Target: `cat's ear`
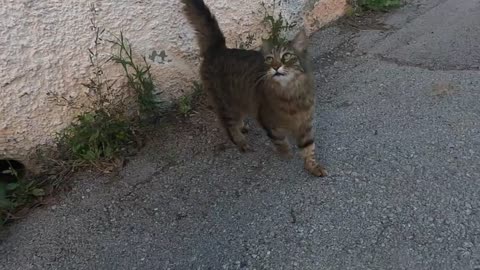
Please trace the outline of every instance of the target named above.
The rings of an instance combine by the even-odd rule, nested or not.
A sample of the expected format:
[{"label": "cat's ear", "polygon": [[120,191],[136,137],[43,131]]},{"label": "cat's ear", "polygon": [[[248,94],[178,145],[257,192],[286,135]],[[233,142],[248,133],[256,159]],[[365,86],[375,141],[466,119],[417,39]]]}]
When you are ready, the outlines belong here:
[{"label": "cat's ear", "polygon": [[272,42],[267,40],[263,40],[262,44],[262,48],[261,49],[262,53],[266,55],[266,54],[270,54],[274,46]]},{"label": "cat's ear", "polygon": [[308,46],[308,37],[306,32],[305,29],[302,28],[297,34],[293,40],[292,43],[293,48],[298,51],[300,52],[304,52],[307,50]]}]

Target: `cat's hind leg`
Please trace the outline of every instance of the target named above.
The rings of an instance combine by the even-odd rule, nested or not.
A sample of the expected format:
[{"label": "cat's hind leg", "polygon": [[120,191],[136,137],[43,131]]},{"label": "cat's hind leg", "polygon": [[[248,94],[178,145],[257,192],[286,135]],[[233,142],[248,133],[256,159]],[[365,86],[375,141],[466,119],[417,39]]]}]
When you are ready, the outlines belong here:
[{"label": "cat's hind leg", "polygon": [[236,113],[224,111],[220,111],[219,116],[220,120],[228,135],[230,139],[238,148],[242,152],[249,152],[253,150],[248,144],[245,137],[244,132],[245,127],[244,126],[244,119],[243,115]]},{"label": "cat's hind leg", "polygon": [[242,121],[241,131],[244,135],[245,134],[249,133],[249,128],[246,124],[245,121]]},{"label": "cat's hind leg", "polygon": [[249,146],[243,133],[244,125],[244,116],[239,109],[231,105],[236,105],[232,102],[229,102],[225,97],[225,95],[220,93],[219,89],[223,89],[218,85],[214,85],[211,81],[207,79],[203,79],[204,88],[208,95],[210,103],[213,107],[222,126],[226,132],[230,140],[238,147],[241,152],[251,151],[251,148]]}]

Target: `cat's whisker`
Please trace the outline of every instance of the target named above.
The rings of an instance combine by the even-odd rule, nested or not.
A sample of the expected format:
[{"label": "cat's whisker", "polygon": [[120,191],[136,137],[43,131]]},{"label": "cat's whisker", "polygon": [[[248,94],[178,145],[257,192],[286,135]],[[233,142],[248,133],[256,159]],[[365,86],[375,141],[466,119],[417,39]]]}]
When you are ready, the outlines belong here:
[{"label": "cat's whisker", "polygon": [[255,84],[257,85],[261,82],[265,80],[268,76],[268,74],[266,73],[262,73],[261,77],[256,80]]}]

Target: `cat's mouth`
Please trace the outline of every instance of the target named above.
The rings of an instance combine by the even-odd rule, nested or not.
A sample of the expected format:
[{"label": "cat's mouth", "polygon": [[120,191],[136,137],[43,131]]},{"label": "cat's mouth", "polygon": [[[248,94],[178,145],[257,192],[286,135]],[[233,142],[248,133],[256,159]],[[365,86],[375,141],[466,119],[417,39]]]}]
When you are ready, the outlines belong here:
[{"label": "cat's mouth", "polygon": [[275,77],[279,77],[287,75],[286,74],[278,72],[277,72],[272,76]]}]

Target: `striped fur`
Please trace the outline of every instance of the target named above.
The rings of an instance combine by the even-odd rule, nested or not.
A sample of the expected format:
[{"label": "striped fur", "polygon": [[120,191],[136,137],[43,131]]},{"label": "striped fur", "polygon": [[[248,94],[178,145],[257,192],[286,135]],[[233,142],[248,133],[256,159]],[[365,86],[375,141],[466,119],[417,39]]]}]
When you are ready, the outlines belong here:
[{"label": "striped fur", "polygon": [[204,87],[229,138],[243,152],[251,150],[244,135],[245,131],[244,120],[248,115],[255,117],[264,129],[279,153],[284,156],[288,157],[292,156],[287,137],[293,135],[301,152],[305,167],[309,172],[316,176],[325,176],[326,172],[317,162],[315,158],[315,146],[312,125],[314,106],[314,88],[313,77],[308,64],[307,47],[308,39],[304,31],[300,32],[294,40],[283,46],[272,46],[268,44],[264,44],[262,51],[231,49],[226,47],[224,37],[215,18],[202,0],[183,0],[185,14],[196,32],[201,55],[203,59],[200,69],[201,76]]}]

